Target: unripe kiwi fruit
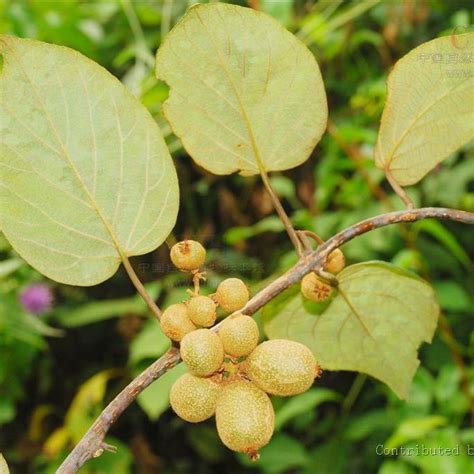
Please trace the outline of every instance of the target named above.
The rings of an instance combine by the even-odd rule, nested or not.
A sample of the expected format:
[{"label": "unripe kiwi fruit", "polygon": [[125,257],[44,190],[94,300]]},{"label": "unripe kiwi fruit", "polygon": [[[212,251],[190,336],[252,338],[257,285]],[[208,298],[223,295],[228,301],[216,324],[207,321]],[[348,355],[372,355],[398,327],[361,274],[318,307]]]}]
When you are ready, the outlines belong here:
[{"label": "unripe kiwi fruit", "polygon": [[218,286],[216,293],[216,299],[223,310],[229,313],[239,310],[245,306],[249,299],[249,292],[247,287],[243,281],[237,278],[229,278],[222,281]]},{"label": "unripe kiwi fruit", "polygon": [[184,240],[173,245],[170,252],[170,257],[174,265],[178,268],[185,271],[191,271],[197,269],[204,264],[206,256],[206,250],[199,242],[192,240]]},{"label": "unripe kiwi fruit", "polygon": [[254,350],[258,343],[259,337],[259,331],[258,326],[254,319],[246,315],[239,314],[239,315],[228,317],[224,321],[219,329],[219,336],[222,342],[226,354],[237,357],[247,356],[249,354]]},{"label": "unripe kiwi fruit", "polygon": [[219,384],[208,378],[197,377],[189,373],[185,373],[173,383],[170,393],[170,403],[172,408],[178,416],[188,422],[195,423],[203,421],[213,416],[215,412],[217,398],[221,388]]},{"label": "unripe kiwi fruit", "polygon": [[301,291],[304,297],[308,299],[313,301],[320,302],[327,300],[330,296],[332,292],[332,288],[329,284],[324,281],[313,272],[311,272],[304,276],[301,282]]},{"label": "unripe kiwi fruit", "polygon": [[346,263],[345,258],[343,253],[339,248],[329,254],[326,264],[324,268],[329,272],[336,274],[340,272],[344,268]]},{"label": "unripe kiwi fruit", "polygon": [[270,440],[274,430],[274,411],[268,395],[249,381],[240,380],[232,382],[224,386],[218,397],[216,405],[216,424],[219,436],[224,444],[230,449],[234,451],[246,453],[254,457],[258,449],[267,444]]},{"label": "unripe kiwi fruit", "polygon": [[204,377],[215,373],[222,365],[224,357],[224,352],[222,343],[218,335],[208,329],[198,329],[189,333],[182,339],[180,347],[180,353],[183,360],[193,375]]},{"label": "unripe kiwi fruit", "polygon": [[252,352],[245,362],[245,371],[248,376],[256,385],[267,393],[279,396],[289,396],[301,393],[310,388],[315,378],[320,373],[320,369],[311,351],[303,344],[293,341],[282,339],[274,339],[262,343]]},{"label": "unripe kiwi fruit", "polygon": [[196,329],[196,327],[189,318],[187,308],[185,304],[179,303],[181,304],[174,304],[168,307],[163,313],[160,322],[161,329],[165,335],[174,341],[179,342],[187,334]]},{"label": "unripe kiwi fruit", "polygon": [[188,314],[192,322],[197,326],[210,327],[215,323],[216,317],[216,304],[210,297],[201,295],[197,295],[192,297],[188,304]]}]

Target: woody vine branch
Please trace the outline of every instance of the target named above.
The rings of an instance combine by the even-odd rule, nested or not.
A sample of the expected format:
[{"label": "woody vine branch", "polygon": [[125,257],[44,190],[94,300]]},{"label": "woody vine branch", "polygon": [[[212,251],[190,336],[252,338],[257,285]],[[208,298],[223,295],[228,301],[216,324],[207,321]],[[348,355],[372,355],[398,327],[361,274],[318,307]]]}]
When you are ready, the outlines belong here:
[{"label": "woody vine branch", "polygon": [[[453,221],[474,225],[474,213],[455,209],[427,207],[423,208],[391,212],[373,217],[362,221],[347,228],[338,233],[319,246],[315,251],[305,253],[294,266],[254,296],[240,312],[245,314],[252,315],[267,303],[286,289],[299,281],[309,272],[321,270],[331,252],[358,236],[379,228],[398,223],[408,223],[430,218]],[[144,389],[180,362],[179,350],[175,347],[171,347],[166,353],[146,369],[124,388],[102,412],[80,441],[57,470],[57,474],[74,474],[89,459],[100,456],[104,450],[113,450],[113,448],[104,442],[105,436],[117,419]],[[213,330],[219,329],[219,325],[215,325]]]}]

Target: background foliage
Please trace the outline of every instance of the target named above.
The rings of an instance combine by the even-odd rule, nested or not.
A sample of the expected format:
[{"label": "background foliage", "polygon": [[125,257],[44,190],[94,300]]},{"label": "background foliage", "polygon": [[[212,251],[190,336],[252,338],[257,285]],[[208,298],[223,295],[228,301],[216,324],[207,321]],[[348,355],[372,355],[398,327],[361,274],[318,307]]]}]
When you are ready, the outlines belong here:
[{"label": "background foliage", "polygon": [[[346,372],[329,372],[308,392],[289,400],[275,399],[278,432],[254,465],[222,447],[211,423],[187,425],[167,410],[167,396],[173,373],[151,386],[117,423],[107,441],[120,447],[117,455],[107,454],[87,464],[81,473],[213,472],[392,473],[463,473],[473,471],[473,462],[465,452],[466,445],[474,446],[474,430],[470,422],[470,406],[474,392],[472,361],[474,356],[473,317],[474,311],[473,230],[459,224],[424,221],[410,226],[379,229],[344,246],[350,263],[379,258],[416,272],[433,283],[444,312],[433,344],[421,346],[421,361],[407,402],[400,401],[386,386],[365,376]],[[26,285],[46,280],[20,260],[0,236],[0,447],[14,472],[52,473],[103,407],[131,377],[166,350],[169,345],[122,271],[106,283],[86,289],[47,282],[53,290],[56,303],[48,313],[35,317],[23,308],[18,300]],[[330,129],[307,163],[291,171],[272,175],[272,182],[296,226],[313,230],[325,237],[362,218],[400,207],[371,159],[385,96],[385,80],[392,63],[418,44],[472,23],[469,1],[349,1],[253,0],[248,3],[273,15],[309,46],[320,64],[329,100]],[[202,241],[210,248],[208,263],[209,288],[228,275],[244,277],[254,291],[294,262],[294,253],[258,178],[213,177],[190,161],[160,114],[160,105],[167,96],[167,87],[154,79],[154,52],[189,4],[185,0],[62,2],[0,0],[0,31],[64,45],[80,50],[120,78],[151,112],[160,125],[175,160],[182,192],[178,224],[167,245],[188,235]],[[474,211],[474,149],[468,145],[408,192],[418,205],[444,205]],[[186,280],[169,263],[166,244],[151,254],[134,260],[134,265],[162,307],[179,300]],[[378,444],[389,446],[461,447],[458,456],[379,456],[375,450]]]}]

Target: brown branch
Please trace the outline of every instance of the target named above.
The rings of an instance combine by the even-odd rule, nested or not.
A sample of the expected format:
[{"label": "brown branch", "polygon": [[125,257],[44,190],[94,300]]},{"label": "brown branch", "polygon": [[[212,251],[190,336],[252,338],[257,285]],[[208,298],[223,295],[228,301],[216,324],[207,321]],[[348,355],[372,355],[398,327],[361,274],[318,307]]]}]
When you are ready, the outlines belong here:
[{"label": "brown branch", "polygon": [[[328,240],[314,251],[301,258],[297,264],[254,296],[241,311],[246,314],[253,314],[276,296],[292,285],[300,281],[302,277],[311,271],[322,269],[329,255],[332,251],[358,236],[378,228],[398,223],[406,223],[413,222],[428,218],[435,218],[455,221],[468,224],[474,224],[474,213],[459,210],[444,208],[422,208],[418,209],[392,212],[364,220],[345,229]],[[59,468],[56,474],[74,474],[89,459],[100,454],[107,447],[104,443],[105,435],[120,415],[146,387],[180,362],[179,350],[173,346],[169,351],[157,360],[128,385],[104,410],[74,449]],[[212,329],[218,329],[219,324]]]}]

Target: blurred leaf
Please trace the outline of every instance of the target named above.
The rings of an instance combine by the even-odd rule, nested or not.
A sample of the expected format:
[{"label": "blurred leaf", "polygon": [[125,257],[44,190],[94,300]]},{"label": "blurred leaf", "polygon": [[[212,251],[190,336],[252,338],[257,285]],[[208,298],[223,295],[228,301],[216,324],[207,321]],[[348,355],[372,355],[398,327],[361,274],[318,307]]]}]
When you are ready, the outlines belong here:
[{"label": "blurred leaf", "polygon": [[264,472],[273,474],[282,473],[288,470],[304,466],[308,461],[308,456],[302,444],[295,439],[287,435],[279,433],[274,435],[270,443],[259,450],[260,458],[254,462],[249,460],[247,456],[239,454],[239,460],[244,466],[257,468]]},{"label": "blurred leaf", "polygon": [[349,423],[344,434],[344,437],[352,441],[356,441],[363,440],[376,431],[389,429],[393,427],[393,422],[387,414],[386,409],[381,409],[379,410],[373,410],[355,418]]},{"label": "blurred leaf", "polygon": [[[0,80],[0,90],[2,117],[2,140],[0,157],[1,173],[0,199],[2,203],[0,226],[15,250],[30,264],[45,275],[59,282],[85,286],[99,283],[111,277],[126,257],[143,254],[155,249],[168,235],[175,223],[178,207],[178,184],[174,166],[158,127],[144,107],[130,95],[119,81],[98,65],[75,51],[54,45],[5,35],[0,38],[0,53],[5,58]],[[12,97],[23,98],[12,103]]]},{"label": "blurred leaf", "polygon": [[215,426],[211,426],[201,423],[199,424],[192,424],[187,427],[186,434],[194,449],[195,449],[202,460],[213,464],[221,460],[226,455],[226,449],[219,437],[217,432]]},{"label": "blurred leaf", "polygon": [[[406,455],[402,458],[421,469],[421,474],[465,474],[474,472],[474,458],[466,453],[466,447],[461,444],[460,440],[451,427],[446,429],[439,430],[422,439],[422,445],[418,453],[416,449],[419,444],[414,446],[408,445],[407,448],[414,448],[416,455]],[[450,455],[445,451],[450,449]],[[439,451],[444,450],[444,453]]]},{"label": "blurred leaf", "polygon": [[9,258],[11,259],[7,259],[0,262],[0,278],[4,278],[14,272],[23,265],[24,265],[24,261],[18,258]]},{"label": "blurred leaf", "polygon": [[414,468],[409,465],[401,460],[385,460],[382,465],[378,471],[378,474],[416,474]]},{"label": "blurred leaf", "polygon": [[[55,313],[55,319],[66,327],[77,327],[132,313],[132,314],[145,315],[149,313],[149,309],[145,302],[138,294],[134,296],[127,298],[103,300],[84,304],[75,308],[60,308]],[[157,282],[145,285],[147,291],[153,299],[157,299],[161,291],[161,285]]]},{"label": "blurred leaf", "polygon": [[383,262],[367,262],[350,266],[338,274],[339,288],[337,294],[321,314],[312,314],[309,305],[300,294],[298,286],[294,286],[267,304],[263,310],[265,331],[269,338],[289,338],[303,343],[311,349],[324,370],[352,370],[367,373],[386,383],[401,398],[406,398],[414,374],[419,364],[417,349],[421,343],[431,341],[436,326],[439,310],[431,287],[415,275]]},{"label": "blurred leaf", "polygon": [[469,295],[463,287],[455,281],[448,280],[446,281],[435,281],[433,285],[435,289],[440,306],[446,311],[455,312],[469,311],[472,307],[473,303]]},{"label": "blurred leaf", "polygon": [[458,367],[451,364],[448,364],[441,367],[435,383],[434,393],[437,404],[441,413],[451,418],[455,416],[462,417],[469,411],[469,402],[461,388],[461,375]]},{"label": "blurred leaf", "polygon": [[286,26],[288,25],[291,19],[292,12],[294,0],[281,0],[277,1],[271,0],[259,0],[260,6],[263,12],[270,14],[282,24]]},{"label": "blurred leaf", "polygon": [[116,369],[108,369],[100,372],[94,375],[80,386],[69,408],[65,418],[65,426],[74,443],[77,443],[87,430],[101,410],[107,384],[110,379],[120,374],[120,371]]},{"label": "blurred leaf", "polygon": [[56,458],[63,449],[68,445],[71,435],[67,427],[63,426],[56,429],[50,434],[46,440],[43,445],[43,450],[47,457],[52,458]]},{"label": "blurred leaf", "polygon": [[129,364],[132,365],[146,358],[158,358],[170,347],[170,339],[163,334],[157,321],[155,319],[148,321],[140,333],[135,337],[130,345],[129,354]]},{"label": "blurred leaf", "polygon": [[375,156],[377,166],[391,173],[396,182],[403,186],[415,184],[440,162],[474,137],[474,109],[471,105],[474,101],[474,73],[473,64],[462,60],[467,54],[460,46],[474,42],[474,32],[460,35],[450,35],[429,41],[414,49],[397,62],[388,79],[388,94],[385,108],[382,117]]},{"label": "blurred leaf", "polygon": [[389,449],[396,448],[416,439],[424,438],[424,436],[437,428],[446,424],[448,420],[441,416],[434,415],[421,418],[414,418],[402,421],[396,430],[384,444],[384,448]]},{"label": "blurred leaf", "polygon": [[117,453],[112,453],[105,451],[100,457],[89,460],[81,470],[81,474],[110,474],[114,473],[121,474],[132,474],[133,455],[128,446],[116,438],[107,437],[105,441],[109,444],[117,447]]},{"label": "blurred leaf", "polygon": [[250,238],[265,232],[281,232],[284,230],[284,226],[278,217],[272,215],[263,219],[251,226],[234,227],[225,232],[224,237],[224,241],[229,245],[234,245],[239,242],[244,241]]},{"label": "blurred leaf", "polygon": [[138,403],[151,420],[157,420],[162,413],[168,409],[169,405],[169,393],[174,382],[183,374],[187,371],[187,369],[183,362],[166,373],[142,392],[137,399]]},{"label": "blurred leaf", "polygon": [[414,224],[416,230],[426,232],[436,239],[446,247],[465,267],[469,267],[470,263],[470,258],[462,246],[457,240],[455,236],[439,221],[431,219],[429,220],[420,221]]},{"label": "blurred leaf", "polygon": [[[228,174],[238,171],[246,175],[253,175],[261,172],[283,170],[295,167],[307,159],[326,128],[327,104],[322,78],[314,57],[308,49],[274,19],[260,12],[236,5],[216,4],[194,5],[165,39],[158,51],[156,61],[156,75],[170,86],[170,96],[163,106],[163,110],[175,133],[182,141],[187,151],[198,164],[214,174]],[[281,97],[285,97],[283,108]]]},{"label": "blurred leaf", "polygon": [[6,397],[0,394],[0,425],[9,423],[9,422],[13,421],[16,415],[16,410],[14,402],[10,398],[6,398]]},{"label": "blurred leaf", "polygon": [[335,391],[324,388],[313,388],[308,391],[290,398],[282,407],[276,411],[275,424],[275,430],[278,431],[291,419],[303,413],[308,413],[321,404],[328,401],[337,401],[341,399],[341,396]]},{"label": "blurred leaf", "polygon": [[306,469],[302,470],[302,474],[346,474],[350,472],[349,468],[353,463],[354,458],[351,456],[350,449],[350,445],[339,439],[332,438],[327,441],[320,444],[310,452],[310,461]]}]

